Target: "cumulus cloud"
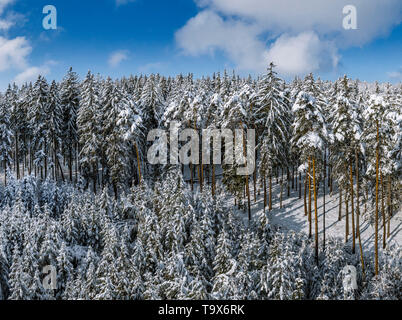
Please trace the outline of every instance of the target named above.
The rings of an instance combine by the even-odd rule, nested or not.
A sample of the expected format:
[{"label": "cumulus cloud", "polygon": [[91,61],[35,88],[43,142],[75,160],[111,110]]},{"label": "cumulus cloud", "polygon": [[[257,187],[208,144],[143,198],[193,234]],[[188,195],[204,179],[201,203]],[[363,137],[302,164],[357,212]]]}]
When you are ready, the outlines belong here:
[{"label": "cumulus cloud", "polygon": [[328,41],[321,41],[315,32],[305,32],[293,37],[286,34],[279,37],[269,49],[266,53],[266,57],[265,61],[273,61],[277,66],[280,73],[288,76],[296,74],[305,74],[309,72],[320,71],[330,71],[338,65],[339,57],[337,50],[333,43]]},{"label": "cumulus cloud", "polygon": [[7,30],[12,26],[16,23],[15,22],[17,15],[13,14],[9,14],[5,17],[1,17],[3,14],[5,8],[9,5],[15,1],[13,0],[0,0],[0,31],[3,30]]},{"label": "cumulus cloud", "polygon": [[39,75],[45,76],[50,73],[50,69],[48,65],[43,65],[45,66],[38,67],[32,66],[34,67],[29,67],[20,73],[15,77],[14,81],[17,85],[21,85],[27,82],[33,82],[37,79]]},{"label": "cumulus cloud", "polygon": [[[16,77],[13,79],[15,83],[22,84],[28,81],[33,81],[37,78],[39,74],[46,75],[50,73],[50,66],[56,63],[53,61],[49,61],[40,67],[36,66],[31,66],[29,63],[29,57],[32,51],[31,43],[23,36],[12,38],[5,37],[0,35],[0,72],[8,72],[5,74],[18,73]],[[5,18],[1,18],[5,14],[5,10],[7,6],[15,2],[14,0],[0,0],[0,31],[9,29],[14,24],[16,20],[22,17],[19,13],[8,12]],[[8,79],[5,81],[9,81],[12,79]]]},{"label": "cumulus cloud", "polygon": [[15,68],[20,69],[26,68],[28,66],[27,59],[32,50],[32,48],[28,42],[25,37],[19,37],[12,39],[7,39],[0,36],[0,72]]},{"label": "cumulus cloud", "polygon": [[7,6],[14,2],[14,0],[0,0],[0,15],[2,14],[6,6]]},{"label": "cumulus cloud", "polygon": [[109,57],[108,62],[109,66],[113,68],[118,67],[121,63],[122,62],[128,59],[129,52],[126,50],[120,50],[112,53]]},{"label": "cumulus cloud", "polygon": [[[207,53],[216,50],[221,50],[241,69],[248,69],[253,71],[262,72],[261,66],[267,66],[266,59],[275,58],[282,71],[288,74],[297,74],[309,71],[324,70],[330,67],[336,67],[339,57],[336,50],[354,46],[361,46],[379,37],[384,36],[396,25],[402,22],[402,0],[339,0],[335,1],[309,0],[195,0],[201,10],[198,14],[187,22],[176,34],[176,38],[178,45],[185,53],[193,55]],[[357,30],[343,30],[343,8],[347,5],[354,5],[357,10]],[[299,48],[302,52],[295,52],[291,48]]]}]

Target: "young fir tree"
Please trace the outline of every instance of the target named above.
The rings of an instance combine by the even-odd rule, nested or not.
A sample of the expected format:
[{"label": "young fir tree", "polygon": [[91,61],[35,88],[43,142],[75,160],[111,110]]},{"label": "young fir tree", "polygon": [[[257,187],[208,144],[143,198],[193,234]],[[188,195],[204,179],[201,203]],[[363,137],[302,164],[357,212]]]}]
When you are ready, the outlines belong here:
[{"label": "young fir tree", "polygon": [[7,184],[7,171],[11,163],[12,143],[13,134],[11,130],[10,115],[10,110],[4,98],[0,94],[0,161],[3,167],[4,181],[5,187]]}]

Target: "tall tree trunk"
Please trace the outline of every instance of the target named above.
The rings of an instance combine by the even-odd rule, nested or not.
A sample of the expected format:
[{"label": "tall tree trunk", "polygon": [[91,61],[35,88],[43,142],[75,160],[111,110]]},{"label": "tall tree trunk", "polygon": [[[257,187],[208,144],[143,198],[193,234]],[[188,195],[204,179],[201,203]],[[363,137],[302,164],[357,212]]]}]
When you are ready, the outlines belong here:
[{"label": "tall tree trunk", "polygon": [[97,190],[97,186],[96,188],[97,180],[97,165],[95,162],[93,165],[93,191],[96,196]]},{"label": "tall tree trunk", "polygon": [[324,161],[323,180],[323,249],[325,252],[326,238],[326,174],[326,147],[324,150]]},{"label": "tall tree trunk", "polygon": [[359,191],[360,184],[359,179],[359,160],[357,148],[355,148],[355,152],[356,170],[356,236],[358,237],[360,253],[360,258],[361,258],[363,277],[365,274],[365,269],[363,253],[361,238],[360,231],[360,212]]},{"label": "tall tree trunk", "polygon": [[338,221],[341,221],[342,219],[342,189],[343,188],[339,187],[339,208],[338,217]]},{"label": "tall tree trunk", "polygon": [[302,184],[301,173],[299,173],[299,198],[300,200],[302,195],[301,194]]},{"label": "tall tree trunk", "polygon": [[191,191],[194,191],[194,177],[193,164],[191,163],[189,164],[190,172],[190,177]]},{"label": "tall tree trunk", "polygon": [[345,190],[345,240],[346,244],[348,242],[349,230],[349,199],[347,194],[348,192],[348,190]]},{"label": "tall tree trunk", "polygon": [[[251,221],[251,201],[250,197],[249,180],[249,176],[248,173],[245,177],[246,181],[246,189],[248,205],[248,220]],[[244,130],[242,131],[243,137],[243,153],[245,158],[247,159],[247,152],[246,139],[245,135]],[[243,128],[243,125],[242,126]]]},{"label": "tall tree trunk", "polygon": [[311,204],[312,199],[311,194],[311,160],[309,157],[308,172],[308,211],[309,229],[309,238],[313,237],[312,236],[312,217],[311,210],[312,202]]},{"label": "tall tree trunk", "polygon": [[254,170],[253,177],[254,194],[254,201],[256,204],[257,200],[256,189],[257,189],[256,184],[256,170]]},{"label": "tall tree trunk", "polygon": [[287,167],[287,196],[289,199],[290,195],[290,171],[288,165]]},{"label": "tall tree trunk", "polygon": [[140,159],[138,146],[137,143],[134,143],[136,155],[137,161],[137,167],[139,180],[139,184],[141,184],[142,180],[141,169],[141,163]]},{"label": "tall tree trunk", "polygon": [[307,173],[305,173],[304,190],[304,208],[305,216],[308,216],[307,201],[307,193],[308,183],[307,181],[308,177]]},{"label": "tall tree trunk", "polygon": [[377,120],[377,133],[376,160],[376,197],[375,218],[375,275],[378,276],[378,217],[379,203],[378,199],[379,185],[379,125]]},{"label": "tall tree trunk", "polygon": [[72,184],[73,179],[73,175],[72,160],[72,146],[69,146],[69,174],[70,181]]},{"label": "tall tree trunk", "polygon": [[385,196],[385,192],[384,181],[382,172],[380,172],[381,190],[381,209],[382,213],[383,229],[383,249],[387,248],[386,247],[386,217],[384,200]]},{"label": "tall tree trunk", "polygon": [[273,210],[272,209],[272,174],[270,171],[269,180],[269,211]]},{"label": "tall tree trunk", "polygon": [[351,204],[351,210],[352,228],[352,253],[355,254],[355,244],[356,240],[355,235],[355,229],[354,210],[354,191],[353,184],[354,186],[353,175],[353,164],[351,159],[350,166],[350,186]]},{"label": "tall tree trunk", "polygon": [[215,168],[215,164],[212,164],[212,195],[214,198],[216,191],[216,183]]},{"label": "tall tree trunk", "polygon": [[19,150],[18,135],[18,131],[16,131],[15,136],[15,153],[16,165],[17,179],[20,179],[20,175],[19,158]]},{"label": "tall tree trunk", "polygon": [[318,264],[318,255],[319,251],[318,246],[318,213],[317,196],[316,181],[315,162],[315,157],[313,157],[313,179],[314,195],[314,199],[315,219],[315,255],[317,266]]},{"label": "tall tree trunk", "polygon": [[7,164],[6,160],[3,161],[4,167],[4,185],[7,186]]},{"label": "tall tree trunk", "polygon": [[47,149],[47,142],[45,138],[44,141],[44,152],[45,156],[44,161],[44,168],[45,166],[44,170],[46,171],[44,171],[45,179],[47,178],[48,164],[47,158],[48,154]]},{"label": "tall tree trunk", "polygon": [[264,195],[264,212],[265,212],[267,204],[267,193],[266,178],[264,173],[263,181]]},{"label": "tall tree trunk", "polygon": [[[294,190],[295,188],[295,169],[293,164],[292,167],[292,178],[291,176],[292,182],[292,190]],[[297,191],[297,181],[296,182],[296,189]],[[297,179],[297,175],[296,178]]]},{"label": "tall tree trunk", "polygon": [[387,232],[387,236],[389,239],[390,235],[390,231],[391,213],[392,204],[391,201],[391,185],[392,187],[391,179],[392,179],[390,174],[388,177],[388,192],[387,201],[388,213],[388,217],[387,226],[388,224]]}]

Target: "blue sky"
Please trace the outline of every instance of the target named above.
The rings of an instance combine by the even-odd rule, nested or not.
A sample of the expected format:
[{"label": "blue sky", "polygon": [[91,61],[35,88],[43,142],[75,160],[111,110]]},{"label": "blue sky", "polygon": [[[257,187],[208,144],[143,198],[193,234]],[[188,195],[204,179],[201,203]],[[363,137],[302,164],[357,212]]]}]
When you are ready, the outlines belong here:
[{"label": "blue sky", "polygon": [[[89,69],[105,76],[119,77],[134,74],[156,72],[166,75],[192,72],[197,76],[208,75],[214,72],[234,69],[242,75],[263,73],[269,60],[274,60],[281,75],[287,79],[313,72],[323,78],[332,80],[344,74],[367,81],[389,81],[394,83],[402,81],[402,1],[398,0],[342,0],[334,1],[306,0],[301,8],[298,0],[130,0],[67,1],[55,0],[44,1],[30,0],[0,0],[0,88],[4,89],[9,82],[21,82],[35,79],[40,72],[50,79],[60,80],[70,66],[83,77]],[[342,29],[343,7],[347,4],[356,5],[358,30],[346,30]],[[58,30],[44,30],[42,26],[43,7],[50,4],[57,8]]]}]

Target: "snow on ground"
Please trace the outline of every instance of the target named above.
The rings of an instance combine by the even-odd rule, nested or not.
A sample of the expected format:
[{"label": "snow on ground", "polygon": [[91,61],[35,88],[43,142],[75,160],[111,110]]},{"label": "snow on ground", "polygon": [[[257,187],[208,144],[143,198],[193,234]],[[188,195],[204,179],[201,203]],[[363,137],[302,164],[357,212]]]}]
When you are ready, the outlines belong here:
[{"label": "snow on ground", "polygon": [[[287,187],[283,186],[283,208],[280,210],[280,185],[275,183],[275,178],[272,182],[273,193],[272,202],[272,210],[270,213],[267,206],[266,212],[272,224],[281,227],[282,231],[291,230],[297,232],[303,232],[308,235],[309,229],[308,217],[304,213],[304,189],[302,189],[302,199],[299,199],[299,191],[290,189],[291,193],[289,199],[287,196]],[[343,200],[342,208],[342,220],[338,222],[339,208],[339,194],[335,189],[332,196],[327,192],[326,197],[326,213],[325,217],[326,223],[326,237],[337,237],[345,240],[345,204]],[[361,239],[364,252],[374,251],[374,227],[369,224],[368,215],[364,216],[364,204],[360,209],[361,214],[360,223]],[[393,216],[391,222],[390,236],[386,242],[394,243],[400,246],[402,243],[402,212],[401,210]],[[260,196],[257,195],[257,201],[254,202],[253,184],[250,180],[250,192],[252,208],[252,219],[256,219],[264,210],[263,188],[260,191]],[[319,232],[319,242],[322,243],[323,231],[323,193],[321,187],[317,201],[319,217],[318,216]],[[378,241],[380,251],[382,248],[382,239],[383,230],[382,219],[380,216],[379,225],[379,236]],[[349,201],[349,239],[348,243],[352,244],[351,227],[351,210]],[[242,215],[245,223],[248,223],[248,217],[247,208],[246,211],[236,209],[237,212]],[[314,238],[314,199],[312,193],[312,233]],[[234,206],[234,200],[232,197],[230,200]],[[358,250],[358,241],[356,238],[356,247]],[[372,209],[368,206],[368,211]]]},{"label": "snow on ground", "polygon": [[[308,217],[304,215],[304,189],[302,189],[302,199],[298,199],[299,191],[290,189],[291,193],[289,199],[287,196],[287,188],[285,183],[283,187],[283,208],[280,210],[280,185],[275,183],[277,179],[273,178],[272,185],[273,190],[272,203],[272,212],[267,211],[270,222],[274,225],[281,227],[282,231],[291,230],[297,232],[303,232],[308,235],[309,229]],[[326,187],[326,237],[337,237],[345,240],[345,205],[344,200],[342,206],[342,220],[338,222],[339,204],[339,193],[335,189],[331,197]],[[360,210],[361,214],[360,228],[361,232],[361,238],[364,252],[374,251],[374,229],[367,219],[369,215],[364,215],[364,205],[362,205]],[[391,232],[387,242],[394,243],[398,245],[402,245],[402,209],[398,213],[394,213],[391,222]],[[260,196],[257,192],[257,201],[254,202],[253,182],[250,178],[250,192],[252,208],[252,219],[256,219],[264,210],[263,190],[260,188]],[[319,227],[320,243],[322,243],[323,229],[323,192],[321,187],[317,198],[319,217]],[[379,236],[378,240],[380,251],[382,247],[382,237],[383,231],[381,214],[380,213],[379,228]],[[235,207],[238,213],[243,217],[245,224],[249,223],[247,211],[239,210]],[[350,203],[349,205],[349,243],[352,244],[351,227]],[[312,232],[314,237],[314,202],[312,199]],[[234,198],[231,197],[227,200],[234,205]],[[188,168],[185,172],[185,177],[189,179]],[[0,183],[3,183],[3,176],[0,172]],[[219,167],[217,174],[222,173]],[[358,242],[356,238],[356,248],[358,248]],[[373,210],[369,206],[367,210]],[[64,175],[67,176],[68,170]],[[259,186],[257,183],[257,191]]]}]

